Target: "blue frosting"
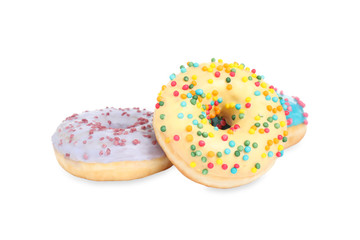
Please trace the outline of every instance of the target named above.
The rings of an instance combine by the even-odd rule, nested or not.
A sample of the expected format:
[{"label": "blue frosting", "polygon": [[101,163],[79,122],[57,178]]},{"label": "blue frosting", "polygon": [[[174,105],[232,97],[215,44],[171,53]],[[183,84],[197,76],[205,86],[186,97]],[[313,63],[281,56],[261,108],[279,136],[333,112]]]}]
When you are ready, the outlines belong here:
[{"label": "blue frosting", "polygon": [[[287,120],[291,118],[292,119],[292,123],[287,127],[295,126],[304,123],[304,122],[306,119],[306,117],[304,117],[304,112],[303,107],[300,106],[295,98],[286,95],[282,95],[278,93],[279,97],[281,97],[284,99],[286,99],[287,98],[292,110],[286,117]],[[284,110],[287,110],[287,107],[284,103],[283,108],[284,106]]]}]

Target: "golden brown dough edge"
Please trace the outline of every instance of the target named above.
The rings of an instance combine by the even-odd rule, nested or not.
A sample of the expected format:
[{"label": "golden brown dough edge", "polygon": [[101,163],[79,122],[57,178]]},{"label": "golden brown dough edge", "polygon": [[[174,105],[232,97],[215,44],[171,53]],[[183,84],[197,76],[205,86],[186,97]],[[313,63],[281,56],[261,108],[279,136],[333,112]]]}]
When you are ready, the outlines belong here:
[{"label": "golden brown dough edge", "polygon": [[[257,179],[266,173],[273,165],[275,161],[268,165],[266,169],[262,169],[262,173],[254,176],[246,177],[239,179],[233,179],[218,177],[213,177],[205,176],[196,172],[194,169],[187,167],[185,162],[181,160],[176,160],[181,157],[175,152],[171,151],[168,149],[163,149],[167,156],[169,160],[171,160],[175,167],[185,176],[191,180],[198,183],[209,187],[226,189],[227,188],[232,188],[247,184]],[[165,144],[164,140],[160,137],[160,133],[155,131],[155,135],[160,146],[164,146]]]},{"label": "golden brown dough edge", "polygon": [[54,149],[56,158],[60,165],[68,172],[75,176],[83,178],[90,180],[99,181],[114,181],[131,180],[145,177],[159,172],[167,169],[171,167],[172,163],[168,160],[166,156],[149,160],[137,161],[125,161],[109,163],[89,163],[68,159]]},{"label": "golden brown dough edge", "polygon": [[[240,179],[233,180],[218,178],[208,178],[194,173],[191,168],[186,168],[181,161],[176,161],[177,157],[177,154],[172,152],[165,149],[165,151],[169,159],[173,161],[173,163],[178,170],[185,176],[191,180],[203,185],[210,187],[219,188],[231,188],[236,187],[247,184],[254,181],[267,172],[273,165],[275,161],[271,164],[264,170],[262,174],[258,174],[254,176]],[[288,128],[288,141],[284,148],[288,148],[298,143],[304,136],[307,128],[305,124],[302,124]],[[159,136],[155,133],[157,139],[161,146],[164,144]]]},{"label": "golden brown dough edge", "polygon": [[303,124],[299,124],[299,125],[288,127],[288,140],[285,145],[285,149],[290,147],[296,144],[301,141],[304,136],[305,136],[307,128],[307,125]]}]

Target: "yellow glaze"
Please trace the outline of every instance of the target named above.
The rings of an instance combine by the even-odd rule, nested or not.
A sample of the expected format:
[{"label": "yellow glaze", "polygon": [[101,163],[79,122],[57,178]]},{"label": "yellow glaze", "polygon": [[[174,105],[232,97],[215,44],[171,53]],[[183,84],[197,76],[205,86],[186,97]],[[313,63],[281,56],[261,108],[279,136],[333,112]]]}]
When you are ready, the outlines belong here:
[{"label": "yellow glaze", "polygon": [[[278,97],[274,90],[256,74],[254,70],[237,63],[226,64],[219,61],[199,65],[188,63],[188,66],[180,68],[182,73],[170,75],[171,82],[164,86],[159,94],[153,121],[155,133],[159,143],[169,159],[185,176],[197,182],[208,186],[222,188],[231,188],[251,182],[265,173],[274,163],[277,157],[283,150],[286,144],[283,140],[286,140],[288,134],[285,114]],[[230,126],[227,130],[216,129],[208,120],[216,116],[223,117]],[[198,97],[191,103],[192,98],[188,98],[189,93]],[[188,114],[192,114],[193,118],[188,118]],[[205,115],[202,120],[199,115]],[[245,152],[246,143],[250,143],[247,147]],[[194,87],[187,90],[187,86]],[[202,132],[200,137],[198,131]],[[230,82],[225,81],[230,78]]]}]

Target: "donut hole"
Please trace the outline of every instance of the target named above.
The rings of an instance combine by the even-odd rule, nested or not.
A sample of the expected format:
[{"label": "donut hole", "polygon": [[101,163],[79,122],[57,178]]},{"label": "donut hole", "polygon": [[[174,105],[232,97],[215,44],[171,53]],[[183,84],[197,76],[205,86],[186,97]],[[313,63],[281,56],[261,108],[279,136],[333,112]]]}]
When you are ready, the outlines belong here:
[{"label": "donut hole", "polygon": [[132,126],[128,124],[116,123],[112,123],[110,124],[106,124],[109,126],[107,126],[108,128],[117,129],[127,129],[131,127]]},{"label": "donut hole", "polygon": [[149,120],[145,118],[141,117],[138,118],[134,117],[129,117],[125,118],[125,117],[114,116],[114,118],[108,119],[106,122],[106,127],[110,129],[128,129],[135,128],[140,126],[149,124]]},{"label": "donut hole", "polygon": [[231,127],[227,122],[225,117],[219,115],[211,119],[211,125],[215,127],[218,127],[219,130],[225,130]]},{"label": "donut hole", "polygon": [[221,110],[220,114],[216,115],[215,117],[210,119],[211,121],[211,125],[220,129],[218,130],[226,130],[230,128],[237,122],[237,118],[236,111],[235,111],[232,109],[224,109],[222,110]]}]

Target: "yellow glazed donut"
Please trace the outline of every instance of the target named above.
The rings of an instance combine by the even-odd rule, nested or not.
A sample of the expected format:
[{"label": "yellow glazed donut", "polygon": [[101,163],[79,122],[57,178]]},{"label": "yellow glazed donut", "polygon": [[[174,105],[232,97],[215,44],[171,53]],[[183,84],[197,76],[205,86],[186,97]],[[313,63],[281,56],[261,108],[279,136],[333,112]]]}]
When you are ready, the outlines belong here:
[{"label": "yellow glazed donut", "polygon": [[187,67],[181,66],[179,75],[171,74],[169,84],[163,87],[158,97],[153,122],[154,129],[157,140],[171,162],[186,176],[194,181],[207,186],[221,188],[229,188],[246,184],[260,177],[272,167],[277,157],[281,157],[288,138],[287,121],[284,109],[285,101],[278,95],[273,87],[264,82],[263,77],[256,74],[255,69],[251,69],[235,62],[230,64],[225,63],[221,60],[212,59],[211,63],[200,64],[191,62],[187,62]]}]

